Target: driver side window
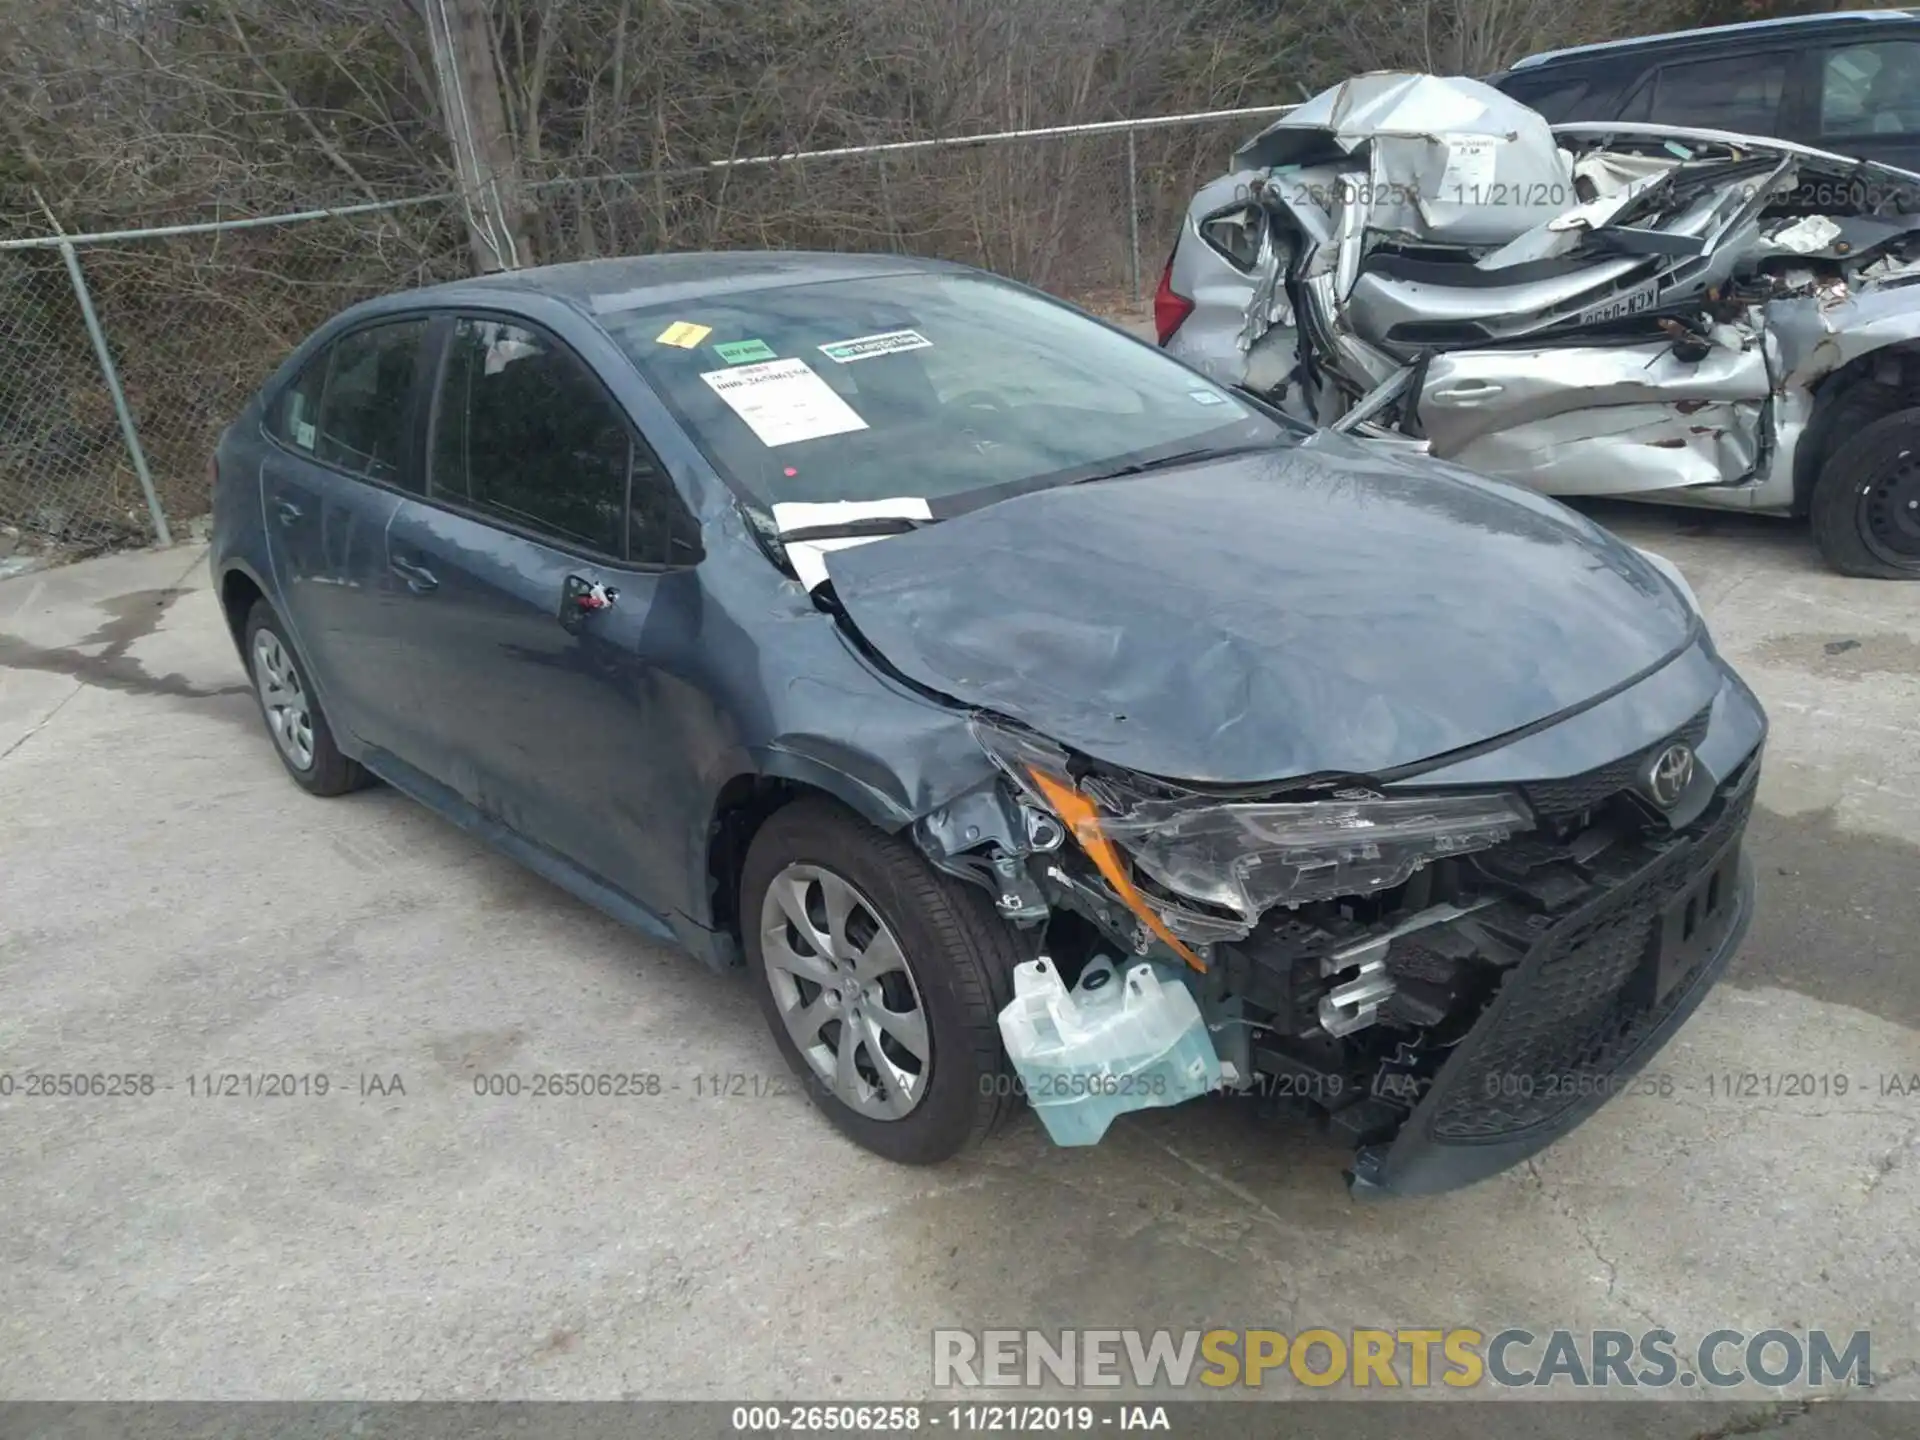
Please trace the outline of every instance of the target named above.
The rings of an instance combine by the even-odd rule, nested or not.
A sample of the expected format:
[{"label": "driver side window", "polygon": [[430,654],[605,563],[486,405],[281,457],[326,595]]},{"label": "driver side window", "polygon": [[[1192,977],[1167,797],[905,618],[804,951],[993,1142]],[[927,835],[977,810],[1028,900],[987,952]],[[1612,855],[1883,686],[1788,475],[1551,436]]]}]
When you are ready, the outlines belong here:
[{"label": "driver side window", "polygon": [[1920,44],[1912,41],[1881,41],[1830,49],[1825,55],[1821,71],[1820,115],[1822,137],[1909,136],[1920,132]]},{"label": "driver side window", "polygon": [[692,522],[663,469],[583,362],[555,340],[529,327],[498,319],[460,318],[450,339],[433,429],[429,493],[569,544],[645,565],[686,561]]}]

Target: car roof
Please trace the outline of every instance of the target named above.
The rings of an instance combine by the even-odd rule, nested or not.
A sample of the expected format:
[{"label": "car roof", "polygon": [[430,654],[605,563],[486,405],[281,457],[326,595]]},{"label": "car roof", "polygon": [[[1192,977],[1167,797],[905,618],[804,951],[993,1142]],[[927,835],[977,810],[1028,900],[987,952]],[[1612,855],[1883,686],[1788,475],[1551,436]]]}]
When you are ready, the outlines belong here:
[{"label": "car roof", "polygon": [[598,259],[525,268],[452,281],[383,298],[383,304],[460,303],[506,292],[559,298],[598,316],[716,294],[830,281],[916,273],[950,272],[969,268],[948,262],[901,255],[794,251],[725,251],[668,253]]},{"label": "car roof", "polygon": [[1893,25],[1905,26],[1920,22],[1920,9],[1879,9],[1795,15],[1626,38],[1541,52],[1514,61],[1507,74],[1518,73],[1571,60],[1653,50],[1672,45],[1691,45],[1718,39],[1733,39],[1744,35],[1812,28],[1849,29]]}]

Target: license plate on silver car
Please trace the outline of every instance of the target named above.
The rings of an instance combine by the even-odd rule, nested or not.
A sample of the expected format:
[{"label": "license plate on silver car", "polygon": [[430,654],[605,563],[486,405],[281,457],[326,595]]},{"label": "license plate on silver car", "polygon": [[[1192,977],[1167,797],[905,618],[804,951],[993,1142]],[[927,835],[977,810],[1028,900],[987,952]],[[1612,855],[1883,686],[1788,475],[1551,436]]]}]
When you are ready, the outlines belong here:
[{"label": "license plate on silver car", "polygon": [[1631,290],[1623,292],[1606,301],[1588,308],[1579,314],[1576,323],[1583,324],[1599,323],[1634,315],[1654,307],[1657,296],[1657,284],[1649,281]]}]

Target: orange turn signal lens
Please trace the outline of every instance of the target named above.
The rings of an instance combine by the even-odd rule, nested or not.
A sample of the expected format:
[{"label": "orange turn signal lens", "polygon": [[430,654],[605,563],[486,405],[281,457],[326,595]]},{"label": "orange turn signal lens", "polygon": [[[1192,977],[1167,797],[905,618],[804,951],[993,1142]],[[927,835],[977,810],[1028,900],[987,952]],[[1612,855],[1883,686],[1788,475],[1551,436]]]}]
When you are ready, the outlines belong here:
[{"label": "orange turn signal lens", "polygon": [[1095,805],[1072,785],[1055,778],[1030,765],[1027,773],[1114,891],[1151,932],[1197,971],[1205,973],[1207,966],[1192,949],[1174,935],[1133,884],[1121,857],[1102,829]]}]

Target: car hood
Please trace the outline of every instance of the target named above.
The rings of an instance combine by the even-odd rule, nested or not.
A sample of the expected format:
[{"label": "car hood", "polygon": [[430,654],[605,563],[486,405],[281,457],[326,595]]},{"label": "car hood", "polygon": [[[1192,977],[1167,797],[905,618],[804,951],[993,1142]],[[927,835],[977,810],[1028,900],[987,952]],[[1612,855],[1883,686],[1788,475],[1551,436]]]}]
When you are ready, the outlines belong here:
[{"label": "car hood", "polygon": [[825,558],[838,604],[869,645],[909,679],[964,704],[997,712],[1101,761],[1158,777],[1243,785],[1328,773],[1374,774],[1475,745],[1592,703],[1667,662],[1692,640],[1693,612],[1644,558],[1555,502],[1427,460],[1396,457],[1326,432],[1299,446],[1173,470],[1028,493],[898,537],[833,552]]}]

